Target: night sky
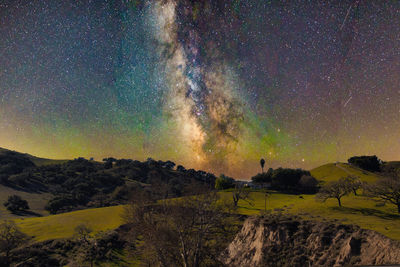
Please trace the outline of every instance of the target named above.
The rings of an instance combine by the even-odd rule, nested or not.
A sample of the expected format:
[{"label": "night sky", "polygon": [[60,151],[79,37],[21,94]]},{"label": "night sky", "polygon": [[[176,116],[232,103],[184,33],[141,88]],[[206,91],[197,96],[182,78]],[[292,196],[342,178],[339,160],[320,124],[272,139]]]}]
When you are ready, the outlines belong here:
[{"label": "night sky", "polygon": [[56,1],[0,0],[0,146],[49,158],[95,157],[98,161],[105,157],[172,160],[187,167],[228,174],[238,178],[248,178],[260,170],[259,159],[264,156],[267,167],[296,167],[311,168],[328,162],[343,161],[354,155],[376,155],[384,160],[400,160],[400,1],[366,0],[321,1],[213,0],[196,1],[182,0]]}]

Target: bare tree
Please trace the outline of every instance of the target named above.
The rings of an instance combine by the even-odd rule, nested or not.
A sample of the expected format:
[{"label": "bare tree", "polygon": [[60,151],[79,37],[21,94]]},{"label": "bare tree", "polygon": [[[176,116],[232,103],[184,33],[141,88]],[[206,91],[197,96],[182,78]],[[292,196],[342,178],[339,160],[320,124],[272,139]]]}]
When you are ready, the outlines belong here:
[{"label": "bare tree", "polygon": [[15,223],[16,222],[10,221],[4,221],[4,222],[0,224],[0,253],[4,253],[6,262],[5,261],[5,266],[9,266],[10,260],[10,251],[25,243],[29,240],[29,238],[26,234],[22,233]]},{"label": "bare tree", "polygon": [[342,178],[345,183],[354,194],[356,197],[357,195],[357,190],[361,188],[362,187],[362,183],[360,179],[358,177],[354,176],[348,176],[343,178]]},{"label": "bare tree", "polygon": [[93,267],[96,259],[97,259],[99,255],[98,250],[97,241],[95,237],[91,236],[91,234],[93,230],[86,224],[81,224],[74,228],[74,233],[80,243],[80,251],[78,259],[79,262],[89,262],[91,267]]},{"label": "bare tree", "polygon": [[226,218],[227,210],[227,206],[220,201],[217,193],[211,192],[181,199],[164,200],[159,204],[155,205],[147,201],[138,201],[128,206],[125,212],[125,220],[132,225],[132,231],[133,239],[140,237],[141,242],[136,244],[142,253],[142,258],[147,258],[147,264],[155,266],[173,266],[196,267],[203,265],[206,262],[211,262],[215,265],[219,264],[217,259],[224,245],[223,241],[228,241],[226,231],[229,224]]},{"label": "bare tree", "polygon": [[398,174],[391,174],[388,177],[379,179],[375,184],[365,186],[366,191],[369,196],[374,197],[380,198],[381,200],[389,202],[397,206],[398,213],[400,213],[400,178]]},{"label": "bare tree", "polygon": [[74,228],[74,233],[80,241],[81,240],[87,242],[91,232],[92,232],[92,229],[86,224],[80,224]]},{"label": "bare tree", "polygon": [[330,198],[334,198],[337,199],[339,207],[341,207],[341,198],[346,195],[348,195],[351,191],[348,186],[342,178],[338,181],[330,182],[323,186],[322,187],[319,191],[316,196],[316,199],[323,202]]},{"label": "bare tree", "polygon": [[251,205],[253,205],[252,200],[250,197],[250,191],[249,189],[245,187],[240,185],[236,185],[233,191],[232,190],[232,195],[234,207],[237,207],[239,200],[241,200],[245,201]]}]

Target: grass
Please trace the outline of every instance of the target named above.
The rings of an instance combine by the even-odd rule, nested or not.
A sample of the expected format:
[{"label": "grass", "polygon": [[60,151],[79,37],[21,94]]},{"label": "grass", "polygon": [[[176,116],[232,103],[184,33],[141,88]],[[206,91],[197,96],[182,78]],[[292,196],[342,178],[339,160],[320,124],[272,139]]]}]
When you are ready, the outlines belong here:
[{"label": "grass", "polygon": [[[342,202],[343,207],[338,207],[336,199],[330,199],[324,203],[315,201],[315,195],[296,195],[284,194],[276,192],[271,192],[267,199],[267,210],[273,212],[279,212],[298,215],[306,219],[325,220],[325,219],[336,220],[346,224],[356,224],[363,228],[377,231],[393,239],[400,240],[400,217],[395,206],[390,204],[383,206],[377,205],[378,201],[361,196],[356,196],[352,195],[343,197]],[[43,217],[34,218],[16,219],[16,223],[20,226],[22,231],[34,237],[35,241],[41,241],[50,239],[65,238],[72,237],[76,226],[83,223],[91,227],[94,232],[98,232],[116,228],[123,223],[121,216],[124,206],[117,206],[84,210]],[[256,215],[264,212],[264,193],[255,191],[250,194],[253,200],[251,205],[244,201],[239,201],[237,212],[244,215]],[[220,192],[222,198],[231,201],[231,192]]]},{"label": "grass", "polygon": [[125,206],[119,205],[121,206],[116,206],[83,210],[54,215],[43,217],[20,219],[14,220],[24,233],[34,237],[34,241],[42,241],[51,239],[68,238],[73,236],[75,227],[81,224],[86,224],[92,229],[94,233],[117,228],[119,226],[123,223],[121,215]]},{"label": "grass", "polygon": [[22,191],[16,190],[12,188],[2,185],[0,185],[0,219],[13,219],[22,217],[11,213],[4,207],[3,203],[7,200],[9,196],[14,195],[20,195],[23,199],[27,200],[30,207],[30,214],[27,214],[27,216],[45,216],[49,214],[44,208],[48,201],[53,197],[52,194],[46,193],[33,193]]},{"label": "grass", "polygon": [[361,181],[370,182],[368,183],[375,182],[380,177],[379,175],[368,171],[362,170],[354,166],[344,163],[329,163],[331,164],[326,164],[316,168],[310,171],[312,176],[314,176],[316,179],[328,182],[332,181],[336,181],[343,177],[349,176],[350,175],[358,177]]},{"label": "grass", "polygon": [[[325,219],[336,220],[346,224],[356,224],[363,228],[377,231],[393,239],[400,240],[400,214],[397,213],[397,208],[393,205],[377,206],[377,201],[361,196],[356,196],[352,195],[343,197],[342,202],[342,207],[338,207],[336,199],[330,199],[324,203],[315,201],[315,195],[292,195],[273,192],[267,198],[267,210],[274,212],[280,212],[299,215],[306,219],[324,220]],[[237,212],[241,214],[250,215],[260,214],[264,209],[264,194],[261,192],[251,192],[251,196],[253,200],[253,206],[243,201],[239,201]],[[220,192],[223,198],[231,199],[231,192]]]},{"label": "grass", "polygon": [[[342,207],[338,207],[336,199],[331,199],[324,203],[315,201],[314,195],[294,195],[272,192],[267,199],[267,209],[273,212],[281,212],[300,215],[305,218],[321,220],[328,219],[335,219],[348,224],[356,224],[364,228],[377,231],[393,239],[400,240],[400,217],[395,206],[388,204],[384,206],[378,205],[376,201],[362,196],[349,195],[342,199]],[[110,207],[84,210],[36,218],[20,218],[15,220],[24,232],[34,237],[36,241],[51,239],[72,237],[75,226],[83,223],[87,224],[96,232],[115,228],[122,224],[121,215],[123,211],[123,206]],[[380,176],[343,163],[336,164],[327,164],[311,170],[312,175],[321,181],[334,181],[349,175],[358,176],[362,181],[373,182]],[[0,186],[0,201],[4,201],[8,195],[16,193],[28,200],[34,212],[43,213],[43,207],[46,201],[43,194],[33,194],[16,191],[7,187]],[[244,215],[253,215],[260,214],[264,209],[264,196],[262,192],[255,191],[250,194],[253,199],[253,206],[240,200],[237,212]],[[0,218],[6,218],[11,216],[1,205],[0,210]],[[221,196],[231,201],[231,192],[220,192]]]}]

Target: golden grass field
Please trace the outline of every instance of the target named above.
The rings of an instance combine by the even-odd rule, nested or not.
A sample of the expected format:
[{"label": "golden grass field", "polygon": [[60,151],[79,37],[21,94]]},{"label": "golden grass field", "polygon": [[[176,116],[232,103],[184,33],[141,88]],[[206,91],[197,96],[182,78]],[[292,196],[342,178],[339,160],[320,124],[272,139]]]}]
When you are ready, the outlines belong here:
[{"label": "golden grass field", "polygon": [[85,224],[91,228],[94,233],[114,229],[121,225],[123,222],[121,215],[125,207],[121,205],[117,206],[89,209],[76,211],[55,215],[51,215],[43,217],[20,219],[16,219],[15,221],[22,231],[31,236],[33,236],[35,241],[39,241],[62,238],[68,238],[73,236],[75,227],[81,224]]},{"label": "golden grass field", "polygon": [[[315,195],[296,195],[284,194],[276,192],[271,192],[267,198],[266,207],[269,212],[278,212],[301,215],[304,218],[320,220],[329,219],[335,219],[343,223],[350,224],[356,224],[364,228],[377,231],[393,239],[400,240],[400,217],[395,206],[390,204],[379,205],[377,201],[363,196],[355,196],[352,194],[342,199],[342,207],[338,207],[336,199],[330,199],[324,203],[315,201]],[[73,236],[74,228],[78,225],[84,223],[88,225],[96,232],[103,231],[115,228],[124,223],[120,216],[123,212],[123,206],[115,206],[105,208],[89,209],[61,214],[35,218],[15,219],[17,223],[25,233],[33,236],[36,241],[58,238],[67,238]],[[379,177],[372,173],[366,172],[346,164],[341,163],[339,164],[330,164],[324,165],[313,170],[311,172],[317,179],[325,181],[333,181],[350,174],[358,176],[362,181],[373,182]],[[251,193],[252,205],[244,201],[239,201],[237,212],[241,214],[250,215],[254,215],[259,214],[264,211],[264,192],[255,191]],[[228,191],[220,192],[222,198],[230,200],[232,197],[232,193]]]},{"label": "golden grass field", "polygon": [[329,163],[316,168],[310,171],[312,176],[319,180],[328,182],[331,181],[338,181],[341,177],[345,177],[350,175],[359,177],[362,181],[370,183],[376,181],[380,176],[374,173],[357,168],[346,163]]}]

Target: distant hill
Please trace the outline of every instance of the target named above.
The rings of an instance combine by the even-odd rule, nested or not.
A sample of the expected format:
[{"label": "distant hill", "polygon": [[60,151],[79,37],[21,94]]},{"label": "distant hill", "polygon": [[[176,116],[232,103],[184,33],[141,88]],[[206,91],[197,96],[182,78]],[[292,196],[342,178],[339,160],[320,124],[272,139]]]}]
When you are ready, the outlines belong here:
[{"label": "distant hill", "polygon": [[370,182],[374,182],[381,177],[379,173],[373,173],[359,168],[346,163],[329,163],[313,169],[310,171],[312,176],[319,180],[328,182],[331,181],[336,181],[343,177],[349,176],[350,175],[359,177],[361,181]]},{"label": "distant hill", "polygon": [[[35,157],[30,155],[3,149],[0,152],[0,192],[3,192],[0,201],[4,202],[9,195],[16,194],[26,199],[29,203],[33,202],[41,204],[32,206],[38,214],[43,214],[44,208],[52,214],[92,207],[102,207],[123,204],[127,203],[133,194],[139,191],[151,194],[153,198],[160,198],[178,197],[192,194],[201,188],[214,188],[216,178],[213,174],[192,169],[186,169],[182,166],[175,167],[175,163],[168,161],[157,161],[152,159],[142,162],[136,160],[107,158],[102,163],[82,158],[66,161],[55,161]],[[38,201],[42,193],[45,204]],[[1,206],[0,213],[6,212]]]},{"label": "distant hill", "polygon": [[11,153],[15,153],[20,156],[28,159],[34,163],[37,166],[49,165],[54,164],[59,164],[67,162],[69,160],[58,160],[43,158],[37,157],[26,153],[22,153],[10,150],[3,148],[0,147],[0,156],[4,155],[11,152]]},{"label": "distant hill", "polygon": [[81,210],[59,214],[52,216],[48,216],[36,218],[27,218],[14,220],[24,232],[30,236],[33,236],[35,241],[40,241],[61,238],[70,238],[73,236],[75,227],[81,224],[85,224],[92,228],[94,232],[104,231],[114,229],[121,225],[123,222],[121,215],[124,209],[123,205],[99,208]]}]

